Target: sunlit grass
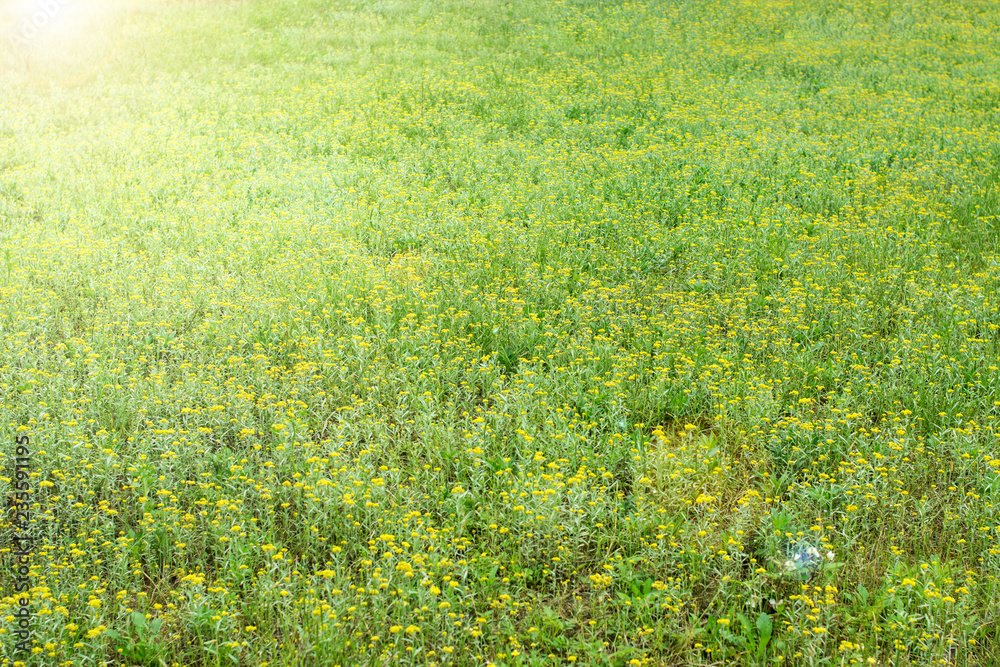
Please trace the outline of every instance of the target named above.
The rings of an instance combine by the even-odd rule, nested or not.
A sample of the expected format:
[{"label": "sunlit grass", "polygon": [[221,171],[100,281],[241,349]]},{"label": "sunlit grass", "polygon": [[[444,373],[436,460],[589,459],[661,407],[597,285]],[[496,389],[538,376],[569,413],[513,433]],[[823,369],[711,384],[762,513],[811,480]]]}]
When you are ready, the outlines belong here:
[{"label": "sunlit grass", "polygon": [[[0,384],[5,442],[31,437],[36,531],[31,597],[37,626],[31,665],[677,664],[996,664],[1000,659],[995,603],[1000,555],[1000,317],[996,295],[1000,270],[1000,53],[994,48],[1000,13],[992,3],[624,3],[588,2],[174,3],[149,1],[110,8],[69,51],[45,50],[49,33],[26,39],[5,3],[0,88]],[[104,55],[86,67],[62,56],[75,47]],[[9,586],[1,603],[9,615],[18,604]]]}]

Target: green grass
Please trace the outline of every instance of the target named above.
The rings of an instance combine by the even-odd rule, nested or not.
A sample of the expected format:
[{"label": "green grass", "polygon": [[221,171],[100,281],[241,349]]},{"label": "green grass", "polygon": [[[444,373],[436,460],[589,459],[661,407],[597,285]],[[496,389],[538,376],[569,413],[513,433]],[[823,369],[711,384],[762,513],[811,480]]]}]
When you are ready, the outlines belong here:
[{"label": "green grass", "polygon": [[[30,40],[20,32],[16,3],[0,3],[0,316],[0,427],[11,458],[16,434],[31,438],[35,545],[31,574],[35,653],[15,656],[13,583],[3,589],[3,660],[28,665],[592,664],[597,665],[998,665],[1000,444],[1000,96],[999,11],[993,2],[714,2],[169,2],[152,0],[65,11]],[[14,512],[0,521],[0,547],[10,547]]]}]

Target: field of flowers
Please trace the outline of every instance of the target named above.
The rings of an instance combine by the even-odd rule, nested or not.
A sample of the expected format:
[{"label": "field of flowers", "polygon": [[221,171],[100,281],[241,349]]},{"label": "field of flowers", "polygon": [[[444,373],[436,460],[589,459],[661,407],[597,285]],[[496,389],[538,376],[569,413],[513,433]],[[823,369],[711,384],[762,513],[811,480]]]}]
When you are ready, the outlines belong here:
[{"label": "field of flowers", "polygon": [[[0,659],[11,665],[1000,665],[1000,5],[986,0],[639,1],[337,0],[214,2],[139,0],[63,9],[37,35],[24,33],[12,2],[0,6],[0,206],[0,428],[4,453]],[[15,438],[29,441],[31,653],[17,651]]]}]

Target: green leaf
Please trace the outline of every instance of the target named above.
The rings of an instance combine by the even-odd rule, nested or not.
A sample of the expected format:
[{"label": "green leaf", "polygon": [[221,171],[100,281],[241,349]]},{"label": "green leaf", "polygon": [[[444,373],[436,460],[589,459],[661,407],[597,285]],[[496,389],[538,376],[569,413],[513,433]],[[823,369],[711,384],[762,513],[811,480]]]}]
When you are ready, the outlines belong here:
[{"label": "green leaf", "polygon": [[740,624],[742,628],[744,633],[750,633],[750,628],[749,621],[744,614],[737,612],[735,615]]},{"label": "green leaf", "polygon": [[151,634],[158,634],[162,623],[162,619],[157,618],[152,621],[149,626]]},{"label": "green leaf", "polygon": [[773,627],[772,621],[768,615],[762,612],[759,615],[756,620],[756,626],[758,631],[762,638],[765,637],[770,637],[772,633]]},{"label": "green leaf", "polygon": [[142,613],[137,611],[133,611],[132,616],[132,622],[140,632],[140,633],[146,629],[147,625],[147,621],[145,617]]},{"label": "green leaf", "polygon": [[863,604],[867,605],[869,597],[869,592],[863,585],[859,584],[857,587],[857,593]]},{"label": "green leaf", "polygon": [[112,629],[108,629],[105,633],[107,637],[108,637],[113,640],[117,640],[121,637],[120,636],[118,632]]},{"label": "green leaf", "polygon": [[771,639],[773,628],[772,622],[769,616],[763,612],[758,615],[756,621],[756,625],[758,632],[758,640],[756,653],[759,660],[763,659],[767,650],[767,646]]},{"label": "green leaf", "polygon": [[721,628],[720,634],[724,640],[738,647],[743,650],[747,650],[747,643],[745,638],[735,634],[725,628]]}]

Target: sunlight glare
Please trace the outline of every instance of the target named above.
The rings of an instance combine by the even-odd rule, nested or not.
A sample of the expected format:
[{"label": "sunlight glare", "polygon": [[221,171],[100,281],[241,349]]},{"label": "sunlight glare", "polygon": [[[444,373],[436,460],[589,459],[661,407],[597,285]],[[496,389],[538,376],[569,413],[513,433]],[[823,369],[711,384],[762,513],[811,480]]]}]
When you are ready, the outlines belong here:
[{"label": "sunlight glare", "polygon": [[20,72],[34,82],[63,83],[87,78],[108,63],[114,55],[121,39],[124,19],[127,13],[125,3],[110,0],[10,0],[0,4],[0,22],[4,24],[9,43],[18,57]]}]

